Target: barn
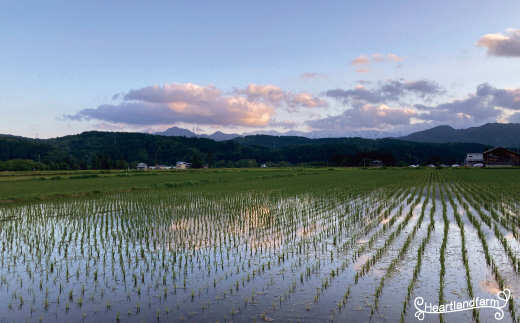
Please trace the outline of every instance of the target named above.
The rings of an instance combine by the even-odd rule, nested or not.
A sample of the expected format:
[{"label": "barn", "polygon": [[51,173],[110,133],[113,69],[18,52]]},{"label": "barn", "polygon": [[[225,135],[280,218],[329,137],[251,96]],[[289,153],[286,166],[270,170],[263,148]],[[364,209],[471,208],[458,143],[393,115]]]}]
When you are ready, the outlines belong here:
[{"label": "barn", "polygon": [[520,154],[516,152],[506,149],[502,147],[497,147],[487,151],[483,153],[483,162],[485,166],[492,167],[503,167],[520,166]]}]

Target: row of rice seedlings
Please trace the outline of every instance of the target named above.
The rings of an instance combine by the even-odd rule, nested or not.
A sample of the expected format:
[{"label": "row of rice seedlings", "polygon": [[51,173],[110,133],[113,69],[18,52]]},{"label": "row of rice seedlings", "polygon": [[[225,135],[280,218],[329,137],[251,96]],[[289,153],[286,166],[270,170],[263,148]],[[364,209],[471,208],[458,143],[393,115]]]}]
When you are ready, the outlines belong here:
[{"label": "row of rice seedlings", "polygon": [[[443,239],[440,250],[440,262],[439,287],[439,304],[444,304],[445,300],[444,299],[444,278],[446,269],[445,266],[445,255],[447,243],[449,227],[449,219],[447,215],[447,209],[446,202],[443,195],[441,190],[440,194],[442,205],[442,212],[444,228],[443,235]],[[440,322],[444,322],[444,316],[442,312],[439,315]]]},{"label": "row of rice seedlings", "polygon": [[[407,196],[410,190],[406,190],[402,195],[400,190],[396,193],[400,194],[400,197],[395,199],[393,203],[389,205],[386,210],[382,209],[378,209],[375,214],[381,214],[375,221],[369,219],[369,227],[372,228],[384,222],[380,230],[372,234],[368,242],[360,245],[357,242],[360,238],[372,230],[367,231],[363,230],[353,235],[350,240],[341,247],[344,248],[346,244],[358,248],[349,249],[349,253],[354,253],[352,260],[356,258],[359,255],[363,253],[366,248],[371,247],[375,240],[379,238],[381,234],[391,228],[395,221],[402,213],[402,204],[400,207],[398,212],[394,214],[388,222],[384,221],[391,213],[393,209],[397,208]],[[313,302],[317,302],[326,289],[334,282],[333,278],[346,269],[349,263],[349,259],[346,259],[341,265],[331,270],[330,274],[331,280],[325,279],[322,283],[322,287],[318,289]],[[350,293],[350,286],[343,299],[337,302],[339,309],[345,304]]]},{"label": "row of rice seedlings", "polygon": [[[460,231],[461,241],[461,248],[463,263],[465,270],[466,284],[469,298],[473,300],[474,296],[473,285],[471,281],[470,266],[469,268],[468,253],[465,241],[465,227],[460,215],[457,209],[457,205],[453,199],[452,192],[448,190],[448,187],[444,181],[444,186],[447,191],[448,197],[453,210],[454,217],[456,221]],[[473,319],[479,323],[479,310],[473,309],[472,311]]]},{"label": "row of rice seedlings", "polygon": [[[353,253],[353,257],[351,259],[352,262],[372,246],[379,237],[393,226],[398,217],[402,216],[403,206],[401,204],[405,198],[409,198],[411,190],[410,186],[399,198],[392,199],[394,201],[385,211],[383,210],[377,221],[368,220],[368,225],[371,229],[382,222],[381,229],[373,233],[368,241],[360,246],[360,245],[356,242],[368,232],[373,230],[363,230],[354,235],[344,245],[354,246],[352,247],[358,246],[358,248],[350,249],[348,253]],[[321,288],[318,289],[314,299],[315,303],[319,300],[321,296],[334,280],[330,279],[330,281],[326,279]],[[347,268],[349,261],[347,258],[342,264],[331,271],[330,276],[333,277],[337,275]],[[337,302],[339,309],[340,310],[347,301],[350,293],[350,285],[347,291],[341,300]],[[410,195],[414,198],[417,193],[422,194],[422,188],[418,188]],[[397,208],[399,205],[399,211],[393,215],[389,220],[388,217],[393,209]]]},{"label": "row of rice seedlings", "polygon": [[[507,240],[504,235],[500,230],[498,225],[492,221],[494,220],[500,223],[498,219],[494,219],[483,212],[481,207],[471,194],[471,192],[464,191],[464,197],[479,215],[479,216],[488,227],[494,231],[496,237],[501,243],[503,247],[511,262],[513,268],[517,274],[520,270],[520,259],[518,259],[512,249],[508,244]],[[510,223],[506,219],[502,218],[506,224],[506,229],[510,228]],[[498,217],[495,212],[496,217]]]},{"label": "row of rice seedlings", "polygon": [[[393,203],[387,206],[386,210],[381,208],[379,208],[373,212],[369,213],[367,221],[373,226],[380,225],[380,221],[387,217],[391,212],[394,209],[398,206],[399,202],[406,197],[406,192],[403,194],[401,194],[402,190],[399,190],[390,195],[390,197],[400,194],[400,198],[397,199],[398,203]],[[314,298],[314,302],[317,302],[320,298],[320,297],[333,281],[332,279],[328,280],[326,277],[322,282],[322,286],[318,289],[316,294]],[[355,244],[351,243],[352,241],[356,242],[364,235],[365,231],[364,230],[357,233],[352,236],[349,241],[336,250],[341,251],[347,244],[355,247],[359,247],[359,244]],[[349,260],[347,258],[341,265],[331,270],[330,277],[333,278],[341,272],[345,270],[349,264]],[[388,223],[385,223],[382,230],[386,230],[390,227]],[[377,232],[372,235],[371,239],[376,239],[379,235]],[[371,220],[374,216],[380,214],[376,220]],[[366,243],[361,246],[362,248],[371,243]],[[396,213],[393,218],[397,217],[401,213]],[[349,252],[351,252],[357,248],[349,249]],[[342,301],[346,301],[345,297]],[[358,252],[354,251],[355,255]],[[305,275],[308,276],[309,272]]]},{"label": "row of rice seedlings", "polygon": [[375,290],[375,303],[374,305],[376,309],[378,308],[379,298],[381,294],[384,287],[385,280],[395,271],[397,264],[401,261],[408,250],[412,242],[415,237],[417,232],[420,228],[425,215],[425,210],[430,198],[430,190],[428,187],[427,190],[426,197],[423,202],[420,215],[411,233],[407,237],[400,249],[398,255],[392,260],[387,268],[385,274],[381,278],[379,284]]},{"label": "row of rice seedlings", "polygon": [[435,221],[434,217],[436,208],[435,195],[435,184],[432,189],[432,205],[430,211],[430,220],[429,224],[427,228],[427,232],[426,237],[424,237],[419,247],[417,255],[417,259],[416,264],[413,271],[413,276],[409,283],[407,289],[407,293],[403,302],[403,307],[401,313],[400,322],[404,322],[407,309],[413,290],[418,279],[422,264],[422,256],[427,245],[430,240],[431,234],[435,228]]},{"label": "row of rice seedlings", "polygon": [[[469,208],[469,205],[465,202],[452,184],[451,188],[452,192],[454,192],[459,204],[461,204],[465,210],[468,218],[474,227],[476,229],[483,248],[486,261],[487,265],[490,267],[501,290],[505,290],[507,282],[501,275],[495,262],[493,258],[490,254],[485,235],[482,230],[480,223],[476,217],[472,214]],[[509,310],[513,318],[516,318],[514,300],[512,294],[509,300]]]},{"label": "row of rice seedlings", "polygon": [[[479,200],[483,205],[483,209],[487,211],[496,222],[501,224],[504,228],[512,233],[515,238],[519,241],[520,237],[516,227],[520,227],[520,219],[510,215],[505,209],[503,203],[499,205],[497,202],[498,199],[492,199],[492,197],[495,198],[494,193],[488,194],[483,194],[480,189],[473,185],[467,184],[469,185],[461,185],[465,190],[469,191],[474,198]],[[498,209],[502,210],[500,214],[495,211]]]},{"label": "row of rice seedlings", "polygon": [[377,249],[373,255],[357,270],[355,277],[355,283],[357,283],[359,279],[369,272],[370,268],[384,255],[387,249],[400,234],[404,227],[406,227],[408,223],[412,217],[415,206],[419,203],[422,198],[423,188],[425,187],[422,187],[417,197],[411,206],[410,210],[401,223],[397,227],[387,238],[383,246]]},{"label": "row of rice seedlings", "polygon": [[[385,210],[382,212],[374,212],[373,214],[374,216],[379,215],[375,220],[369,219],[369,223],[363,226],[346,241],[343,243],[340,249],[347,251],[352,251],[352,248],[358,245],[358,241],[363,237],[367,236],[372,230],[379,226],[381,226],[381,222],[384,222],[381,229],[373,234],[365,245],[371,247],[378,237],[390,228],[396,222],[398,217],[402,214],[402,206],[400,206],[399,211],[396,213],[389,219],[388,218],[396,207],[402,203],[402,199],[407,195],[403,194],[401,198],[395,199],[393,203]],[[360,254],[364,249],[356,253],[356,254]]]},{"label": "row of rice seedlings", "polygon": [[[339,268],[338,266],[335,270],[333,268],[330,275],[331,279],[329,280],[326,276],[325,279],[322,279],[322,286],[318,291],[315,297],[315,302],[318,300],[321,294],[325,290],[329,287],[333,277],[344,267]],[[376,211],[376,213],[381,211],[381,207],[377,207],[379,208]],[[303,272],[302,274],[301,280],[303,283]],[[307,310],[310,310],[309,305],[307,305]],[[306,272],[308,273],[311,271],[309,270]],[[331,254],[332,256],[332,251]]]}]

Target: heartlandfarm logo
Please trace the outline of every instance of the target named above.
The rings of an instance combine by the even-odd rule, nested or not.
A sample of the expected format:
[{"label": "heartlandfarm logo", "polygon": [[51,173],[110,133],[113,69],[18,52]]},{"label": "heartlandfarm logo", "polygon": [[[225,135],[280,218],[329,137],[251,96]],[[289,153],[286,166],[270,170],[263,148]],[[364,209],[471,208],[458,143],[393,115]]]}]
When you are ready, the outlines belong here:
[{"label": "heartlandfarm logo", "polygon": [[477,297],[469,301],[459,302],[454,301],[441,305],[434,305],[431,303],[427,304],[422,297],[415,298],[414,305],[417,310],[414,316],[423,321],[425,314],[434,314],[449,313],[482,308],[493,308],[497,310],[495,314],[495,319],[500,320],[504,317],[504,313],[503,309],[509,301],[511,294],[510,289],[504,289],[504,291],[500,291],[496,294],[498,299],[481,299]]}]

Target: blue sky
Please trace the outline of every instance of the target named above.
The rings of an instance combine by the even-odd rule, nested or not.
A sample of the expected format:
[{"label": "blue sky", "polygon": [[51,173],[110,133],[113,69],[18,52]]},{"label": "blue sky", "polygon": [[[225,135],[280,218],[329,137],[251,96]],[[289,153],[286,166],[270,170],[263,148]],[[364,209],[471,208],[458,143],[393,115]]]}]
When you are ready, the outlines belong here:
[{"label": "blue sky", "polygon": [[324,130],[353,131],[369,129],[405,133],[442,124],[465,128],[491,122],[520,122],[520,43],[520,2],[458,1],[419,2],[415,1],[315,2],[288,1],[238,2],[193,1],[189,2],[144,1],[26,2],[3,3],[0,15],[0,105],[2,113],[0,133],[45,138],[91,130],[129,131],[162,130],[174,125],[209,133],[219,130],[228,133],[261,130]]}]

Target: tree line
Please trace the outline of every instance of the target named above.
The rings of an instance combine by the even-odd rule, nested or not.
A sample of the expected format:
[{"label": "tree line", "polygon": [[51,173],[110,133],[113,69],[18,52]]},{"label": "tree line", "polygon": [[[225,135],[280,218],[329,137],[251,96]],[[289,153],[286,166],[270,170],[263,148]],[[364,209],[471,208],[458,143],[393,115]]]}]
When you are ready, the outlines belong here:
[{"label": "tree line", "polygon": [[[0,170],[11,170],[32,167],[31,169],[45,168],[50,170],[117,169],[135,168],[137,163],[142,162],[152,166],[158,164],[173,166],[179,161],[192,163],[192,167],[257,167],[262,164],[274,167],[284,167],[294,165],[358,167],[370,160],[380,159],[388,166],[394,166],[427,162],[453,163],[458,159],[461,163],[466,152],[476,152],[483,151],[485,145],[452,143],[448,144],[437,144],[410,142],[393,139],[331,138],[321,139],[311,139],[299,137],[252,136],[226,141],[216,141],[204,138],[192,138],[154,135],[138,133],[123,133],[90,131],[81,134],[49,139],[36,139],[5,137],[0,137]],[[6,162],[12,160],[30,160],[38,164],[31,165],[27,162]]]}]

